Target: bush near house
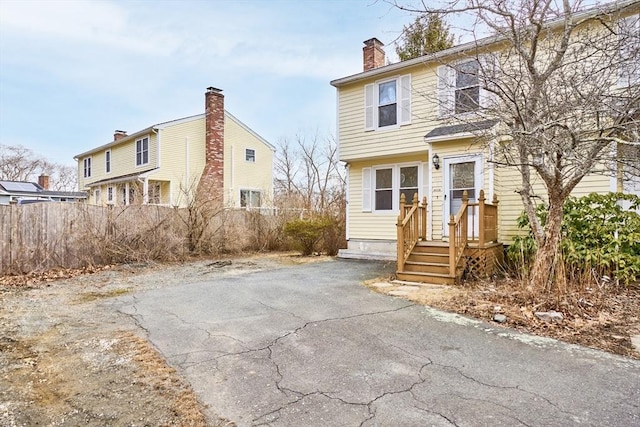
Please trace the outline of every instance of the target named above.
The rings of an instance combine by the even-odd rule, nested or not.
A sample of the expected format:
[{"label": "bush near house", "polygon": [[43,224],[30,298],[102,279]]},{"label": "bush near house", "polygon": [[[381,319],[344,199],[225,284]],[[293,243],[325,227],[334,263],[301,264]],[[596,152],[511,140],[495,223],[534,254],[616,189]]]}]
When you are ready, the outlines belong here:
[{"label": "bush near house", "polygon": [[[562,280],[591,284],[596,283],[601,284],[610,280],[615,280],[625,285],[640,280],[640,216],[637,211],[640,207],[640,196],[619,193],[599,194],[593,193],[580,198],[571,198],[565,203],[562,227],[562,238],[556,264],[556,281]],[[516,238],[508,250],[508,258],[512,267],[516,267],[518,274],[527,275],[537,248],[526,215],[522,214],[518,221],[518,226],[522,229],[530,231],[527,235]],[[546,218],[546,206],[539,206],[537,214],[543,224]]]}]

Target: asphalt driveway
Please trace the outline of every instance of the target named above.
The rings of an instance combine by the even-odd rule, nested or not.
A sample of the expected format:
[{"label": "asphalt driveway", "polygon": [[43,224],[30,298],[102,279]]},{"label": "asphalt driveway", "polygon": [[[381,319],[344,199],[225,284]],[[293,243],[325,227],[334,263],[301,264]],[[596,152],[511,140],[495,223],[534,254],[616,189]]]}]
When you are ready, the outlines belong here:
[{"label": "asphalt driveway", "polygon": [[209,281],[157,289],[119,299],[120,310],[135,317],[151,341],[192,386],[201,401],[208,405],[210,411],[244,426],[257,425],[288,426],[571,426],[640,426],[640,362],[533,336],[417,305],[407,301],[371,292],[359,283],[380,275],[389,266],[371,261],[337,260],[300,265],[286,266]]}]

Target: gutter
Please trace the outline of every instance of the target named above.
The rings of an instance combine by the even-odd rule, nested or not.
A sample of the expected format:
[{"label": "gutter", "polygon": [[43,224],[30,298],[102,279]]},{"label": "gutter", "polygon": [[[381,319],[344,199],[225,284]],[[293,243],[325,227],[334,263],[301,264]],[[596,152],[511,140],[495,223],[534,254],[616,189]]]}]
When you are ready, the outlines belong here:
[{"label": "gutter", "polygon": [[[416,58],[391,64],[360,73],[337,79],[331,81],[330,84],[337,88],[351,83],[356,82],[380,75],[422,64],[426,64],[438,61],[444,58],[490,46],[506,40],[503,36],[495,35],[462,44],[448,49]],[[574,21],[606,14],[640,5],[639,0],[626,0],[596,7],[573,15]],[[550,21],[546,24],[547,28],[556,28],[564,25],[564,18],[562,17]]]}]

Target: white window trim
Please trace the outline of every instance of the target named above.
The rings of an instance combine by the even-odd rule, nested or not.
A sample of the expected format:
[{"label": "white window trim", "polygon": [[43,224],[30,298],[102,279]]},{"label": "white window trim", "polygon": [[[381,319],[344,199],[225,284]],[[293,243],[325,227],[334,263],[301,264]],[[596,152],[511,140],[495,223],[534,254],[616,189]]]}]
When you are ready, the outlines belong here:
[{"label": "white window trim", "polygon": [[92,174],[92,156],[90,156],[83,159],[83,177],[86,178],[91,178]]},{"label": "white window trim", "polygon": [[112,186],[108,186],[107,189],[107,203],[109,204],[113,204],[114,202],[114,187]]},{"label": "white window trim", "polygon": [[[242,208],[252,209],[253,208],[258,208],[262,207],[263,198],[263,194],[262,190],[258,189],[250,188],[241,188],[240,190],[239,188],[239,193],[238,206]],[[258,193],[260,198],[260,206],[253,206],[249,205],[245,206],[242,206],[242,192],[249,192],[249,203],[251,200],[251,193]]]},{"label": "white window trim", "polygon": [[[364,126],[366,131],[377,130],[385,130],[396,129],[405,125],[411,124],[411,74],[398,75],[376,81],[373,83],[365,85],[364,90]],[[396,124],[379,127],[379,85],[394,81],[396,84]]]},{"label": "white window trim", "polygon": [[[112,153],[111,149],[107,149],[106,151],[105,149],[105,172],[106,174],[110,174],[112,170]],[[107,158],[108,156],[108,160],[107,162]]]},{"label": "white window trim", "polygon": [[[621,88],[628,87],[631,85],[640,84],[640,65],[636,64],[636,68],[630,73],[622,68],[618,70],[617,86]],[[623,26],[629,26],[630,31],[634,29],[640,34],[640,14],[634,14],[621,19],[618,24],[618,31],[623,31]],[[621,61],[620,67],[624,67],[625,57],[627,55],[620,51]],[[640,43],[640,41],[636,42]]]},{"label": "white window trim", "polygon": [[[438,119],[444,119],[454,117],[460,118],[471,117],[478,114],[482,109],[487,107],[488,102],[491,95],[483,87],[481,74],[483,69],[483,61],[488,61],[493,57],[489,54],[476,58],[469,58],[438,66],[436,70],[437,88],[437,115]],[[456,87],[457,71],[457,66],[472,61],[477,61],[479,64],[479,72],[478,83],[479,89],[478,100],[479,108],[469,111],[460,113],[456,113],[456,102],[455,95],[458,88]]]},{"label": "white window trim", "polygon": [[[136,167],[140,167],[145,166],[150,164],[151,141],[149,135],[141,137],[135,140],[134,145],[134,163]],[[147,162],[138,163],[137,159],[138,157],[138,142],[141,142],[143,144],[144,139],[147,139]],[[142,160],[144,160],[144,155],[142,155]],[[144,148],[141,152],[144,153]]]},{"label": "white window trim", "polygon": [[[157,182],[150,183],[149,184],[147,180],[147,186],[146,199],[146,204],[152,204],[157,205],[161,204],[162,200],[162,187],[161,183],[156,181]],[[157,196],[158,202],[154,203],[150,201],[151,197],[149,196],[151,196],[150,192],[152,187],[157,189]]]},{"label": "white window trim", "polygon": [[[245,162],[250,163],[256,163],[257,159],[257,154],[255,149],[253,148],[245,148]],[[253,160],[251,160],[247,159],[248,151],[253,151]]]},{"label": "white window trim", "polygon": [[[427,163],[416,161],[414,162],[408,162],[376,165],[369,168],[363,168],[363,176],[366,174],[365,170],[369,170],[370,176],[370,181],[367,195],[367,188],[366,183],[363,178],[363,199],[362,204],[363,208],[363,212],[370,212],[379,215],[398,215],[399,211],[400,181],[400,169],[406,167],[418,167],[418,197],[420,201],[425,195],[424,175]],[[375,176],[375,172],[381,169],[392,169],[392,209],[388,210],[377,210],[375,204],[375,193],[376,187]],[[366,202],[369,197],[369,209],[366,209]],[[407,204],[413,202],[407,200]]]}]

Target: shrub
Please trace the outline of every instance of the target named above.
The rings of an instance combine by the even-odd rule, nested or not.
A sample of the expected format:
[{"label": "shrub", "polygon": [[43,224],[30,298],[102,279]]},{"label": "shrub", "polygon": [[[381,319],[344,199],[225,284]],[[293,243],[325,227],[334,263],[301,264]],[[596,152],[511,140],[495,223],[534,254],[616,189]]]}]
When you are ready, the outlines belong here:
[{"label": "shrub", "polygon": [[[640,278],[640,215],[634,211],[640,208],[640,196],[617,193],[601,194],[593,193],[580,198],[569,198],[565,204],[562,228],[562,239],[560,243],[560,253],[568,278],[576,280],[601,280],[603,276],[608,276],[627,284]],[[529,230],[528,235],[516,238],[508,251],[508,257],[512,264],[521,264],[522,272],[526,272],[535,255],[536,245],[526,215],[522,215],[517,222],[520,228]],[[543,224],[546,216],[546,211],[543,206],[538,209],[537,214]],[[629,205],[629,209],[623,209],[620,201],[626,201]]]},{"label": "shrub", "polygon": [[325,217],[320,217],[307,220],[299,219],[295,219],[286,223],[284,227],[284,233],[288,236],[294,239],[294,245],[301,251],[302,255],[308,255],[312,254],[317,245],[323,236],[324,231],[330,226],[329,220]]}]

